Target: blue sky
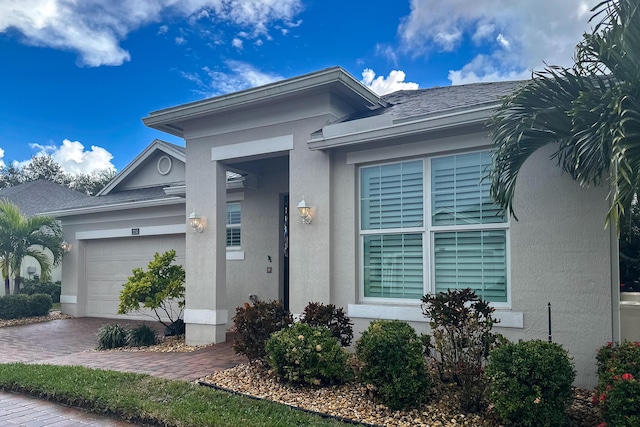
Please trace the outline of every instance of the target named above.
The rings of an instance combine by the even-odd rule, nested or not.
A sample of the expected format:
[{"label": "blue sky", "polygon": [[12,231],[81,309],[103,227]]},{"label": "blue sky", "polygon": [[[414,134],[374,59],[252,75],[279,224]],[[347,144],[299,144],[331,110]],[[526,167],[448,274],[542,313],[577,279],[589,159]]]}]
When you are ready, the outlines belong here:
[{"label": "blue sky", "polygon": [[49,153],[71,174],[107,168],[121,169],[155,138],[184,145],[181,139],[146,128],[140,120],[152,111],[263,84],[338,65],[380,94],[401,90],[477,82],[529,78],[532,69],[541,69],[544,63],[569,66],[575,45],[590,26],[588,19],[597,0],[539,0],[535,2],[504,0],[399,0],[389,1],[267,0],[0,0],[0,164],[28,161],[34,154]]}]

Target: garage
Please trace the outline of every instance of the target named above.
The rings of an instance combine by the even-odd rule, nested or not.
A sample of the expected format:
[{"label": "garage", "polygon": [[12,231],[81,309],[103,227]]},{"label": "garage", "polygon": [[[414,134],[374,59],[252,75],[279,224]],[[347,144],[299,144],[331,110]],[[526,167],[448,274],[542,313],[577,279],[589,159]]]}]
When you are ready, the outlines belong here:
[{"label": "garage", "polygon": [[123,285],[131,274],[133,269],[139,267],[145,269],[156,252],[161,253],[173,249],[177,252],[176,261],[184,266],[185,254],[185,234],[172,234],[170,235],[144,236],[121,238],[85,240],[85,257],[86,289],[85,310],[86,316],[95,317],[116,317],[119,303],[119,295]]}]

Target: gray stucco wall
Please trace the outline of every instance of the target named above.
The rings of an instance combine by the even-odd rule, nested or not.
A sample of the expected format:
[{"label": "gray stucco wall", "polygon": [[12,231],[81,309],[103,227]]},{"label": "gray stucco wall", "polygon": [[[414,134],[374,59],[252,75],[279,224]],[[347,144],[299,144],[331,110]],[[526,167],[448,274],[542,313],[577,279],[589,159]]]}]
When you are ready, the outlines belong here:
[{"label": "gray stucco wall", "polygon": [[[595,365],[596,349],[614,338],[614,322],[612,318],[612,263],[617,269],[617,260],[611,260],[617,244],[611,237],[611,230],[604,227],[608,204],[606,198],[608,188],[582,188],[559,169],[549,157],[553,150],[547,149],[535,154],[525,163],[518,181],[515,208],[520,221],[511,220],[510,233],[511,309],[499,309],[498,313],[523,315],[523,327],[497,327],[496,330],[511,339],[547,339],[547,302],[552,303],[552,327],[553,341],[562,344],[572,356],[578,373],[576,385],[590,388],[596,384]],[[349,150],[335,150],[332,174],[332,204],[341,208],[332,210],[331,291],[331,303],[344,307],[359,302],[359,254],[357,164],[347,164]],[[421,157],[428,157],[432,153],[456,152],[471,141],[486,141],[483,133],[430,140],[414,146],[409,151],[422,151]],[[427,319],[415,321],[420,318],[418,306],[399,306],[398,313],[411,312],[412,324],[419,332],[428,332]],[[359,333],[367,327],[371,319],[355,317],[355,330]],[[394,145],[392,151],[382,149],[382,154],[404,153],[401,145]],[[380,152],[373,150],[371,160],[381,156]],[[380,308],[390,308],[381,304]]]}]

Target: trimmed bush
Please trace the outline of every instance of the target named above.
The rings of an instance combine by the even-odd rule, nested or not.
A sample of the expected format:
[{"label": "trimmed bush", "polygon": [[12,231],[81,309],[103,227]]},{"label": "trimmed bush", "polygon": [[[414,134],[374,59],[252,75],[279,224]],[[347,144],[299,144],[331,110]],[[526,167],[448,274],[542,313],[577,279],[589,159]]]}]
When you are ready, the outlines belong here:
[{"label": "trimmed bush", "polygon": [[50,295],[44,294],[34,294],[27,296],[27,303],[28,317],[37,316],[43,316],[48,315],[49,311],[52,307],[52,300]]},{"label": "trimmed bush", "polygon": [[39,294],[30,295],[20,294],[18,295],[6,295],[0,297],[0,319],[13,319],[47,315],[52,306],[51,298],[49,295]]},{"label": "trimmed bush", "polygon": [[61,285],[61,281],[51,282],[41,282],[37,279],[22,279],[21,284],[21,289],[18,291],[22,294],[32,295],[35,294],[46,294],[50,296],[53,303],[60,303]]},{"label": "trimmed bush", "polygon": [[292,326],[273,333],[266,344],[267,361],[282,380],[292,383],[302,383],[312,385],[319,385],[340,384],[352,378],[352,372],[347,367],[349,353],[341,346],[328,328],[324,327],[316,327],[303,323],[297,323]]},{"label": "trimmed bush", "polygon": [[96,350],[105,350],[127,346],[127,331],[121,324],[107,324],[100,328],[97,333],[97,343]]},{"label": "trimmed bush", "polygon": [[626,341],[620,344],[610,342],[599,349],[596,357],[598,368],[598,387],[593,402],[599,404],[604,419],[608,426],[615,426],[628,427],[640,425],[640,342],[632,342]]},{"label": "trimmed bush", "polygon": [[353,324],[348,316],[344,312],[343,308],[337,308],[332,304],[325,305],[317,302],[309,302],[301,315],[300,321],[316,327],[322,326],[327,327],[343,347],[347,347],[351,344],[353,337]]},{"label": "trimmed bush", "polygon": [[490,400],[496,412],[505,422],[518,426],[566,426],[569,421],[566,411],[572,400],[572,383],[575,378],[575,372],[568,353],[560,345],[539,340],[521,341],[517,343],[509,343],[495,349],[491,352],[486,375],[491,379],[490,392]]},{"label": "trimmed bush", "polygon": [[127,333],[127,341],[129,346],[138,347],[145,347],[157,344],[158,342],[158,338],[155,330],[146,324],[142,324],[131,329]]},{"label": "trimmed bush", "polygon": [[242,307],[236,308],[236,314],[233,319],[234,323],[234,327],[238,334],[234,341],[233,348],[236,353],[244,355],[252,362],[264,358],[266,354],[265,345],[271,334],[284,328],[292,324],[293,320],[292,315],[284,309],[283,305],[278,301],[274,301],[268,302],[258,301],[252,305],[246,304]]},{"label": "trimmed bush", "polygon": [[598,385],[598,391],[603,392],[606,386],[613,383],[614,377],[622,375],[626,373],[633,375],[636,379],[640,378],[640,342],[634,342],[626,341],[621,344],[609,342],[598,350],[596,358],[597,363]]},{"label": "trimmed bush", "polygon": [[468,288],[459,290],[451,290],[433,295],[424,295],[422,309],[424,315],[429,318],[432,335],[423,335],[423,339],[429,355],[439,375],[440,381],[445,384],[456,384],[460,406],[463,411],[476,412],[484,409],[488,382],[484,375],[484,371],[490,351],[503,337],[490,331],[497,321],[492,316],[494,309]]},{"label": "trimmed bush", "polygon": [[430,387],[430,382],[423,356],[423,347],[413,328],[406,322],[395,320],[391,321],[380,320],[371,322],[367,330],[363,332],[361,339],[357,342],[356,353],[362,365],[359,375],[359,379],[362,383],[373,386],[375,395],[384,404],[393,410],[415,407],[419,406],[427,400]]}]

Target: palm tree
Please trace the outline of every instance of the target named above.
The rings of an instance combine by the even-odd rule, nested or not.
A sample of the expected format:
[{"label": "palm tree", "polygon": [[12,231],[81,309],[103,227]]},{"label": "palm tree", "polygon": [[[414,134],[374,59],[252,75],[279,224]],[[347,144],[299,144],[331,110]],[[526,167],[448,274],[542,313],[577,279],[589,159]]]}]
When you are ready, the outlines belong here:
[{"label": "palm tree", "polygon": [[577,48],[573,68],[549,66],[543,71],[534,73],[533,78],[504,100],[492,117],[492,158],[493,168],[489,175],[491,182],[491,193],[497,202],[514,217],[513,200],[516,181],[522,164],[538,149],[549,144],[555,144],[556,150],[553,155],[560,167],[583,186],[597,185],[607,182],[611,187],[610,198],[611,206],[607,219],[617,225],[626,207],[631,205],[640,183],[640,13],[638,0],[607,0],[594,7],[592,20],[598,22],[591,33],[585,33]]},{"label": "palm tree", "polygon": [[[61,226],[54,218],[38,215],[27,217],[21,213],[17,206],[7,201],[0,201],[0,249],[1,265],[5,282],[5,293],[8,293],[8,283],[10,273],[14,278],[14,294],[20,293],[20,272],[23,260],[27,257],[33,257],[40,266],[41,272],[40,279],[44,281],[49,280],[52,268],[61,262],[63,253],[62,247],[63,237]],[[45,250],[51,252],[52,260],[49,255]]]}]

